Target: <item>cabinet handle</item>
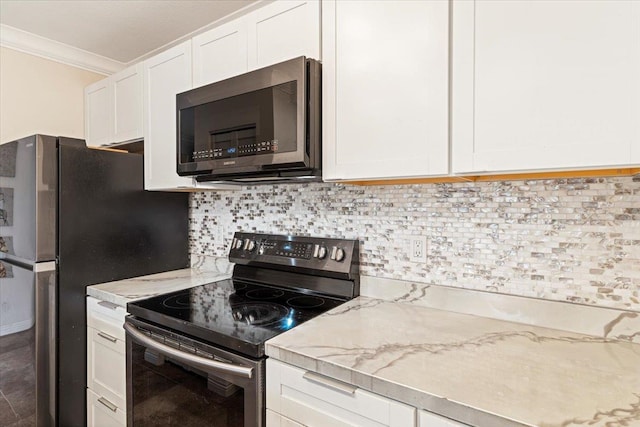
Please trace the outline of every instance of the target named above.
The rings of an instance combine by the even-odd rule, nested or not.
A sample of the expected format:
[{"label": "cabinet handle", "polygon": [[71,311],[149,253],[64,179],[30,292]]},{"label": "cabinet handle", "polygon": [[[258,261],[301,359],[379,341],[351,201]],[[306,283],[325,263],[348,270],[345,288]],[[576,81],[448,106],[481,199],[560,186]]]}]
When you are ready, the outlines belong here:
[{"label": "cabinet handle", "polygon": [[201,369],[218,371],[224,374],[229,374],[249,379],[253,378],[253,367],[230,363],[220,362],[216,360],[212,360],[176,349],[163,343],[158,342],[147,336],[131,323],[125,321],[124,328],[128,336],[134,339],[146,347],[157,351],[179,361]]},{"label": "cabinet handle", "polygon": [[97,335],[113,343],[115,343],[117,342],[117,338],[102,332],[98,332]]},{"label": "cabinet handle", "polygon": [[116,310],[119,306],[116,304],[106,301],[100,301],[99,300],[98,305],[108,308],[112,310]]},{"label": "cabinet handle", "polygon": [[327,377],[316,373],[311,371],[308,371],[303,374],[303,378],[307,380],[345,393],[352,394],[358,389],[358,387],[350,384]]},{"label": "cabinet handle", "polygon": [[100,397],[97,401],[106,407],[113,412],[116,412],[117,410],[117,406],[112,403],[105,398],[104,397]]}]

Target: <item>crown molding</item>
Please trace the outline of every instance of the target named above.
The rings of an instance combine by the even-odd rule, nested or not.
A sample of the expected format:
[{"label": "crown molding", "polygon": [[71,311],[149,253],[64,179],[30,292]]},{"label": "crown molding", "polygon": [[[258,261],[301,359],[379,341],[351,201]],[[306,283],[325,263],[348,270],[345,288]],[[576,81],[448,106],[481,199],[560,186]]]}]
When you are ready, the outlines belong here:
[{"label": "crown molding", "polygon": [[0,24],[0,46],[9,48],[29,54],[72,66],[105,75],[110,75],[124,68],[126,64],[62,43],[2,24]]}]

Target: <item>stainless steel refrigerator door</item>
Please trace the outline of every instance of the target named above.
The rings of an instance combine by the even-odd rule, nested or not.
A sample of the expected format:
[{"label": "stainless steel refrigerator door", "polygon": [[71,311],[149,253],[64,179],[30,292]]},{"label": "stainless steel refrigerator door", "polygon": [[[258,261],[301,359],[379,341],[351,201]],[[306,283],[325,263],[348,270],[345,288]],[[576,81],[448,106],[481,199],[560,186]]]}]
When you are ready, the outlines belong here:
[{"label": "stainless steel refrigerator door", "polygon": [[56,137],[35,135],[0,145],[0,240],[0,244],[6,257],[38,262],[55,260],[56,194],[57,178]]},{"label": "stainless steel refrigerator door", "polygon": [[2,322],[12,322],[2,324],[5,333],[0,338],[0,352],[5,360],[12,363],[3,365],[0,376],[3,380],[3,397],[11,404],[13,399],[18,399],[21,404],[12,404],[11,413],[3,414],[2,422],[6,416],[30,425],[45,426],[54,425],[55,415],[55,367],[56,363],[55,320],[55,303],[56,273],[54,262],[30,264],[17,263],[5,259],[0,261],[0,300],[2,300]]}]

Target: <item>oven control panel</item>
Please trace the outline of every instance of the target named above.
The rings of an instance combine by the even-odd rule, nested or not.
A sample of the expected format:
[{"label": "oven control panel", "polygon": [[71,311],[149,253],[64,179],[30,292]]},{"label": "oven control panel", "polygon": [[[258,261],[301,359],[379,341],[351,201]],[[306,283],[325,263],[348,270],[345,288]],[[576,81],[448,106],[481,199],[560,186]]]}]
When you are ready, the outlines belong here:
[{"label": "oven control panel", "polygon": [[359,242],[356,240],[284,235],[274,235],[238,232],[234,234],[229,254],[230,261],[242,264],[272,264],[276,266],[290,266],[325,271],[337,271],[344,272],[349,271],[353,263],[359,264]]}]

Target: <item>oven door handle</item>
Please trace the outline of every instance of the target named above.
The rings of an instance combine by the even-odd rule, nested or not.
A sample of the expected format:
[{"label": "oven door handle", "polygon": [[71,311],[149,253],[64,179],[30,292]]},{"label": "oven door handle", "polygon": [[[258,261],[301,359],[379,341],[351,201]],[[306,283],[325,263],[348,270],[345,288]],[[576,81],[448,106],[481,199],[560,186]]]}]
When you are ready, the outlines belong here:
[{"label": "oven door handle", "polygon": [[253,376],[253,368],[221,362],[181,351],[172,347],[154,340],[138,330],[135,326],[129,323],[125,323],[124,328],[127,334],[143,345],[149,348],[157,351],[177,360],[197,367],[231,374],[251,379]]}]

